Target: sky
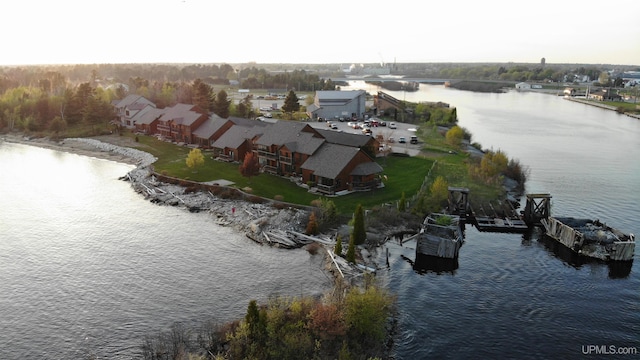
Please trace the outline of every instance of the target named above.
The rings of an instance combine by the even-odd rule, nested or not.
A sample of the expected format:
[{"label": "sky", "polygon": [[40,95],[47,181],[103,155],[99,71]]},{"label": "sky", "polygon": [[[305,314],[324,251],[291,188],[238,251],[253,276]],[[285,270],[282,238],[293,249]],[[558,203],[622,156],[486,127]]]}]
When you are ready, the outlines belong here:
[{"label": "sky", "polygon": [[0,25],[0,65],[131,63],[313,63],[357,64],[362,63],[458,62],[539,63],[543,57],[546,63],[640,65],[640,0],[617,0],[613,2],[562,0],[512,1],[506,0],[422,0],[391,0],[387,1],[339,0],[307,1],[273,0],[14,0],[3,3]]}]

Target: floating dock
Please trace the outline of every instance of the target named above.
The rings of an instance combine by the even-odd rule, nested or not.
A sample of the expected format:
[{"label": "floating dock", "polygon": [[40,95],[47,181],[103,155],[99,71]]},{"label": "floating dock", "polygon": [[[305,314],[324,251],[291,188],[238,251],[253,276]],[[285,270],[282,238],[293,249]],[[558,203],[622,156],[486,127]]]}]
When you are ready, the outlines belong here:
[{"label": "floating dock", "polygon": [[435,213],[426,217],[421,230],[417,237],[416,254],[420,254],[443,258],[453,259],[458,258],[459,250],[464,242],[464,238],[459,217],[445,214]]}]

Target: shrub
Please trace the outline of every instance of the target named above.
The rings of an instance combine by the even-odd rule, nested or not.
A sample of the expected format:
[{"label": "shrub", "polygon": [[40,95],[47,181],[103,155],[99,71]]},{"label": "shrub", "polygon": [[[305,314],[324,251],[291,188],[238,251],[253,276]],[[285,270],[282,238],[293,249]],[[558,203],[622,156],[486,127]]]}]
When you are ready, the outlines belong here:
[{"label": "shrub", "polygon": [[315,213],[312,211],[310,214],[308,222],[306,229],[306,234],[309,235],[314,235],[318,233],[318,222],[317,224]]}]

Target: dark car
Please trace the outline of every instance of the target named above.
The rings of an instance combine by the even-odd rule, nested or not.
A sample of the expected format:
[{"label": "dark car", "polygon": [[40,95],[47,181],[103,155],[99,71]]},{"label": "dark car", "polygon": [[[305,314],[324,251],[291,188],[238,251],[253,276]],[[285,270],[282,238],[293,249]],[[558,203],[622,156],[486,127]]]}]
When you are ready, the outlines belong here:
[{"label": "dark car", "polygon": [[400,143],[406,143],[406,138],[404,137],[400,137],[398,141]]},{"label": "dark car", "polygon": [[417,136],[411,136],[410,143],[412,144],[416,144],[418,143],[418,139]]}]

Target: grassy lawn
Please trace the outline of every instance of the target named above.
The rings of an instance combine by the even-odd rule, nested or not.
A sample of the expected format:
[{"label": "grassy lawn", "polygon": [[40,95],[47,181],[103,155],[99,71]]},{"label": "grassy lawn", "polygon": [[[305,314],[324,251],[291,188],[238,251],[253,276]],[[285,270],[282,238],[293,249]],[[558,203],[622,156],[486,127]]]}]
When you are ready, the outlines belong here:
[{"label": "grassy lawn", "polygon": [[[418,192],[434,162],[438,161],[430,180],[442,175],[453,186],[462,186],[470,188],[474,196],[498,196],[501,190],[494,187],[478,184],[470,179],[467,170],[467,155],[463,153],[449,154],[451,148],[435,130],[428,130],[419,134],[430,144],[425,147],[425,156],[414,157],[392,156],[376,159],[383,168],[384,187],[373,191],[353,193],[345,196],[331,197],[340,214],[349,214],[360,204],[367,209],[378,205],[399,200],[404,192],[406,197],[410,198]],[[282,196],[285,202],[307,205],[321,196],[309,192],[286,178],[265,174],[250,178],[243,177],[240,173],[238,164],[221,162],[213,159],[211,151],[203,151],[205,158],[204,165],[196,169],[189,169],[186,164],[186,159],[191,148],[162,141],[150,136],[138,136],[137,148],[151,153],[159,159],[154,165],[155,171],[171,176],[201,182],[205,182],[223,179],[233,182],[237,188],[251,188],[253,194],[272,199],[277,195]],[[127,132],[124,136],[134,137],[136,136]]]}]

